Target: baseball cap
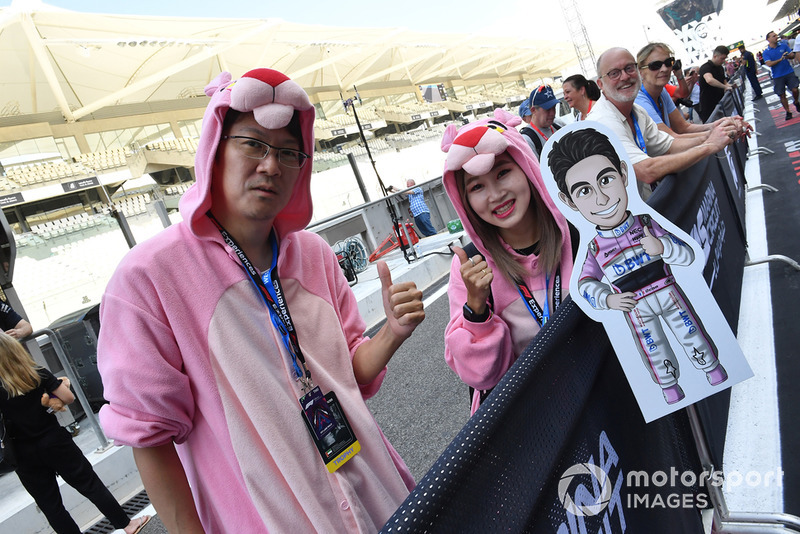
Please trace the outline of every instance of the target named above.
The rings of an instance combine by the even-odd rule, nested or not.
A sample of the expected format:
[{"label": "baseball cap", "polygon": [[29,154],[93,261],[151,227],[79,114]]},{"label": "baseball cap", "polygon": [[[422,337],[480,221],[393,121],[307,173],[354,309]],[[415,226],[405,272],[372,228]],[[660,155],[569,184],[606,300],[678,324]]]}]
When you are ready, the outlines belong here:
[{"label": "baseball cap", "polygon": [[529,102],[526,98],[520,105],[519,108],[519,116],[524,118],[524,117],[532,115],[532,113],[530,107]]},{"label": "baseball cap", "polygon": [[557,105],[559,101],[555,96],[551,86],[547,85],[540,86],[531,93],[529,100],[531,103],[531,107],[541,107],[544,109],[548,110]]}]

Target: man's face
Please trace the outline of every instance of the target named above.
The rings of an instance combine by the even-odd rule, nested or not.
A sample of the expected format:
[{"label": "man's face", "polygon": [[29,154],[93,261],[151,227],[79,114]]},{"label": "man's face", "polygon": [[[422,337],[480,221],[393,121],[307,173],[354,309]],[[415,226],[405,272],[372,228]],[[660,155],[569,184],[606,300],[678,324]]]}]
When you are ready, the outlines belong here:
[{"label": "man's face", "polygon": [[[288,167],[278,161],[277,150],[271,149],[264,159],[253,159],[245,156],[241,150],[241,143],[249,143],[242,139],[220,140],[213,168],[212,185],[211,193],[213,214],[233,231],[233,224],[245,224],[249,221],[272,221],[288,203],[301,170]],[[223,135],[234,136],[244,136],[259,140],[277,148],[301,149],[298,140],[285,128],[274,130],[267,129],[257,123],[251,112],[242,114]]]},{"label": "man's face", "polygon": [[540,107],[536,107],[532,109],[531,122],[539,128],[549,128],[552,124],[555,118],[556,111],[555,106],[548,110]]},{"label": "man's face", "polygon": [[770,32],[767,36],[766,40],[772,48],[776,46],[778,41],[778,37],[776,33],[774,32]]},{"label": "man's face", "polygon": [[722,65],[725,61],[727,57],[727,55],[725,55],[719,54],[715,52],[712,56],[712,60],[711,58],[712,63],[718,66]]},{"label": "man's face", "polygon": [[[633,102],[638,94],[641,83],[639,76],[638,71],[635,67],[636,63],[634,57],[626,50],[620,49],[606,52],[600,64],[600,73],[602,77],[598,79],[598,85],[608,99],[617,102]],[[634,65],[633,73],[629,74],[625,72],[625,68],[631,64]],[[619,70],[619,77],[615,79],[607,74],[610,72],[613,74]]]},{"label": "man's face", "polygon": [[603,229],[611,229],[624,222],[627,216],[627,171],[625,163],[621,162],[622,171],[618,171],[607,157],[600,155],[593,155],[577,163],[566,173],[566,183],[569,195],[559,192],[559,198],[572,209],[580,212],[585,219]]}]

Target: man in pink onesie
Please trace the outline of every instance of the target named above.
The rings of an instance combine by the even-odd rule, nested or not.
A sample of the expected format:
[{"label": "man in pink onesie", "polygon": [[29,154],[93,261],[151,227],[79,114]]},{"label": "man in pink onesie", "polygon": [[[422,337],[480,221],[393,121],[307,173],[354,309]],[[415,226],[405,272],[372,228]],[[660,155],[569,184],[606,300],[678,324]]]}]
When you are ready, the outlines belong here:
[{"label": "man in pink onesie", "polygon": [[637,348],[652,378],[659,386],[667,403],[673,404],[686,397],[678,382],[680,375],[679,364],[666,336],[664,325],[672,332],[695,368],[705,372],[710,385],[718,385],[727,379],[726,371],[719,362],[716,348],[672,274],[670,265],[690,265],[694,259],[694,252],[688,245],[663,229],[647,215],[633,215],[628,211],[627,182],[627,168],[606,136],[590,127],[569,133],[553,144],[548,156],[548,162],[559,190],[559,199],[596,226],[597,234],[589,244],[589,250],[581,271],[578,287],[582,295],[594,309],[622,311],[637,342]]},{"label": "man in pink onesie", "polygon": [[134,248],[121,263],[108,286],[102,302],[98,360],[108,403],[99,413],[105,432],[119,444],[130,445],[151,501],[170,532],[376,532],[415,485],[407,468],[381,432],[363,401],[379,390],[388,360],[424,317],[420,293],[412,283],[393,284],[386,263],[379,265],[387,322],[372,339],[366,338],[357,303],[330,247],[317,235],[303,230],[312,216],[310,185],[313,148],[314,109],[305,92],[284,74],[268,69],[255,69],[232,82],[229,73],[221,73],[205,90],[210,98],[195,159],[196,182],[182,198],[180,208],[184,220]]}]

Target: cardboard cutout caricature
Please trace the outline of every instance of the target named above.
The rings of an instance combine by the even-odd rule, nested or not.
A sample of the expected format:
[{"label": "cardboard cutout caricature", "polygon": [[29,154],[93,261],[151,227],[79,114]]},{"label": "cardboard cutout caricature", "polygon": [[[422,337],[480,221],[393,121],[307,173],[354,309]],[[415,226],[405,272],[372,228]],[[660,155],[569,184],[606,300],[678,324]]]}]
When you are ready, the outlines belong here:
[{"label": "cardboard cutout caricature", "polygon": [[646,421],[651,421],[727,388],[752,376],[752,372],[702,275],[705,259],[702,249],[692,238],[640,199],[632,166],[622,145],[612,132],[598,122],[585,121],[562,128],[543,147],[541,172],[549,192],[564,215],[580,231],[581,239],[570,283],[570,293],[581,309],[594,320],[603,323]]}]

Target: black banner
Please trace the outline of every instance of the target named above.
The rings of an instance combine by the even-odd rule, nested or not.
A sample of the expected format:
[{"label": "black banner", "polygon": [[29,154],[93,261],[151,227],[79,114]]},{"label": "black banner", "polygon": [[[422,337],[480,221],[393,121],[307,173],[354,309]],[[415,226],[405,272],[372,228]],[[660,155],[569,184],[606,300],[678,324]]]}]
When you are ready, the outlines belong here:
[{"label": "black banner", "polygon": [[93,176],[94,177],[83,178],[78,180],[67,182],[62,182],[62,187],[65,192],[70,192],[87,188],[98,187],[100,183],[97,177]]},{"label": "black banner", "polygon": [[[721,473],[703,474],[685,412],[677,412],[646,425],[602,325],[586,317],[568,298],[424,477],[380,532],[523,532],[573,534],[588,532],[668,534],[704,532],[699,510],[710,506],[704,485],[721,483]],[[648,202],[702,244],[707,260],[703,275],[735,333],[738,318],[745,250],[738,218],[725,169],[730,170],[727,156],[722,152],[677,175],[664,178]],[[730,391],[726,390],[695,404],[706,434],[714,463],[721,470]]]}]

